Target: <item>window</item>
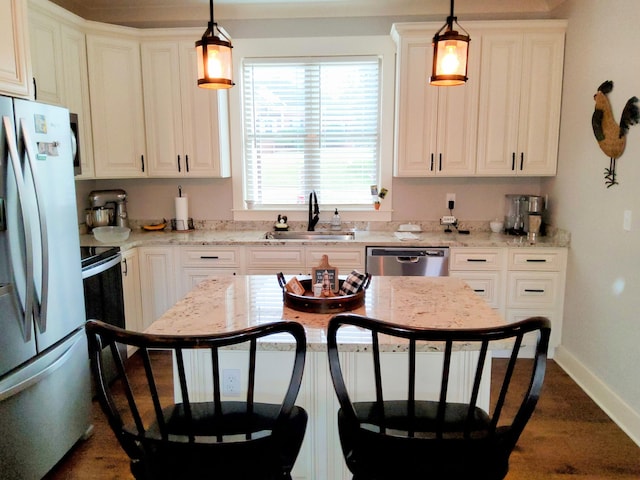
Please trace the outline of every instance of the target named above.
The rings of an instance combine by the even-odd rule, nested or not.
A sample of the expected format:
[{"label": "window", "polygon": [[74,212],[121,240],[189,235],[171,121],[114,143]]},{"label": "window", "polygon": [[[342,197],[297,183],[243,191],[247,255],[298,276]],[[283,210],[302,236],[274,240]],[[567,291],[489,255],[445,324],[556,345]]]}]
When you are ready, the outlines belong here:
[{"label": "window", "polygon": [[311,190],[315,190],[321,204],[357,207],[371,206],[370,186],[379,184],[380,165],[381,62],[377,55],[356,57],[260,59],[244,58],[242,65],[242,107],[245,198],[258,207],[304,204]]}]

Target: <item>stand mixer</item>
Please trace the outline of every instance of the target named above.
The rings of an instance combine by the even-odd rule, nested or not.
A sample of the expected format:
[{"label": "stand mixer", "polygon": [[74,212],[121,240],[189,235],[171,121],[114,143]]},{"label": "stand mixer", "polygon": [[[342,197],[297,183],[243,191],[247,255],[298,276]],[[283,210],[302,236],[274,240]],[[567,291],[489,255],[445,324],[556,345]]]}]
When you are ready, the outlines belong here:
[{"label": "stand mixer", "polygon": [[90,206],[86,211],[86,222],[88,227],[93,228],[101,226],[115,226],[128,227],[128,220],[126,206],[126,201],[127,195],[125,191],[120,189],[115,189],[111,190],[97,190],[91,191],[88,197]]}]

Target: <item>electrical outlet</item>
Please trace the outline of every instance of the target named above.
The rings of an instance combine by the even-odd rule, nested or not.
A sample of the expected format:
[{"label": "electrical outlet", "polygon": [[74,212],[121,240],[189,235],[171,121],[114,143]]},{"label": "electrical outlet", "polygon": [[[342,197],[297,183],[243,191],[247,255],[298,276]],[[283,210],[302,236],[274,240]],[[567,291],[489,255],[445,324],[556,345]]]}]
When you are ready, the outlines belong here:
[{"label": "electrical outlet", "polygon": [[452,225],[456,223],[456,219],[455,216],[443,216],[441,219],[441,224],[446,225]]},{"label": "electrical outlet", "polygon": [[222,391],[223,395],[228,396],[240,396],[241,385],[240,384],[240,369],[222,369]]},{"label": "electrical outlet", "polygon": [[450,202],[454,202],[455,204],[456,197],[455,193],[447,193],[446,196],[446,208],[448,209],[452,209],[454,208],[450,207]]}]

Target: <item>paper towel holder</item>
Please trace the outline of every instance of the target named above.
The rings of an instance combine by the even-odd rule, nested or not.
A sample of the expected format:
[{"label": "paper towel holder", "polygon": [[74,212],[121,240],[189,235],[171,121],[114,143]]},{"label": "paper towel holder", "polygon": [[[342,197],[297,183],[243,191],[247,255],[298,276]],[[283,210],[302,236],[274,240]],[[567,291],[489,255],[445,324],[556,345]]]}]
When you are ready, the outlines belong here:
[{"label": "paper towel holder", "polygon": [[194,230],[193,218],[188,218],[186,226],[183,219],[178,219],[172,218],[170,222],[171,224],[171,230],[181,232],[185,232],[189,231]]}]

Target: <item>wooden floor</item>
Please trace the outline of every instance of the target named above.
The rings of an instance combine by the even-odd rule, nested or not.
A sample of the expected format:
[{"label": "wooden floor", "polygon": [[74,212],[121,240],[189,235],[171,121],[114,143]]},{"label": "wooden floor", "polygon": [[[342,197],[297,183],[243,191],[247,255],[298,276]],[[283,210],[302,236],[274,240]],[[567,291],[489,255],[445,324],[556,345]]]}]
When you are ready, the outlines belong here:
[{"label": "wooden floor", "polygon": [[[511,458],[511,465],[507,480],[600,480],[606,479],[625,480],[640,480],[640,448],[625,435],[554,362],[550,360],[541,398],[533,417],[525,429]],[[117,443],[98,406],[94,403],[94,433],[88,440],[79,442],[73,450],[46,476],[45,480],[97,480],[130,479],[128,459]],[[170,364],[167,360],[167,382],[172,382]],[[493,365],[496,371],[503,367],[497,360]],[[131,362],[134,369],[139,368],[135,358]]]}]

